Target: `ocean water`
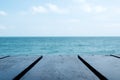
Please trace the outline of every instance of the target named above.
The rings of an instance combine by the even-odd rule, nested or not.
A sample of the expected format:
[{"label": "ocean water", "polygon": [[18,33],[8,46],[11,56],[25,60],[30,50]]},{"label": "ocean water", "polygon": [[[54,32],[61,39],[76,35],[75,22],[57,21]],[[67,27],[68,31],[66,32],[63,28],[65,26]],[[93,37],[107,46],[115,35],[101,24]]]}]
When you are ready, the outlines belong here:
[{"label": "ocean water", "polygon": [[72,54],[89,55],[103,55],[116,54],[120,54],[120,37],[0,37],[0,55],[30,55],[49,54],[51,55],[56,54]]}]

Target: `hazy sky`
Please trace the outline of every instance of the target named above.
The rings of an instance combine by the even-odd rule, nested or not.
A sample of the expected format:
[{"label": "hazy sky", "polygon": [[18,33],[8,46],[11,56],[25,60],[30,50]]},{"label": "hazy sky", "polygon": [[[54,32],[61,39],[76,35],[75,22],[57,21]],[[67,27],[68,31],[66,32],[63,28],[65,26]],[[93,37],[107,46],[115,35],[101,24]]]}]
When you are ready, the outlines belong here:
[{"label": "hazy sky", "polygon": [[120,0],[0,0],[0,36],[120,36]]}]

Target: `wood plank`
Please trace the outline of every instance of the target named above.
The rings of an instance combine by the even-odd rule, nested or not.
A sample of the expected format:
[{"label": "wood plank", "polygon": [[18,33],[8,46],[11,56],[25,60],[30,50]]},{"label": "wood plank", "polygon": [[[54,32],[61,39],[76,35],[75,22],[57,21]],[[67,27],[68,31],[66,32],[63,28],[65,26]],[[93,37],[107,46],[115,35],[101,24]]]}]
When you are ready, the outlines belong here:
[{"label": "wood plank", "polygon": [[77,55],[46,55],[48,56],[44,56],[42,60],[35,65],[30,71],[21,78],[21,80],[99,80],[97,76],[96,76],[81,62],[77,57]]},{"label": "wood plank", "polygon": [[43,56],[41,56],[38,58],[26,68],[19,74],[16,76],[15,76],[13,80],[20,80],[21,78],[22,77],[31,69],[41,60]]},{"label": "wood plank", "polygon": [[92,66],[106,77],[108,78],[106,79],[113,80],[120,80],[120,60],[111,56],[97,55],[93,55],[95,56],[80,56],[85,60]]},{"label": "wood plank", "polygon": [[104,75],[99,72],[93,67],[82,58],[78,55],[78,57],[80,60],[81,61],[94,73],[100,80],[108,80]]},{"label": "wood plank", "polygon": [[22,71],[27,67],[40,56],[13,56],[11,57],[10,57],[3,59],[0,60],[0,80],[11,80]]}]

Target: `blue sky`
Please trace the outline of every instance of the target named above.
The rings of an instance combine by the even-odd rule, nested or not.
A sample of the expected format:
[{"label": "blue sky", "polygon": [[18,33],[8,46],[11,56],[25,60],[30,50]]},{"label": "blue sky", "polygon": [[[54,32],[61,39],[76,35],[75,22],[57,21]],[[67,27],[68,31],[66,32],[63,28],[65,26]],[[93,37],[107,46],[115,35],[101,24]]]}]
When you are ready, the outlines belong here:
[{"label": "blue sky", "polygon": [[0,36],[120,36],[120,4],[119,6],[120,1],[118,0],[72,0],[0,0]]}]

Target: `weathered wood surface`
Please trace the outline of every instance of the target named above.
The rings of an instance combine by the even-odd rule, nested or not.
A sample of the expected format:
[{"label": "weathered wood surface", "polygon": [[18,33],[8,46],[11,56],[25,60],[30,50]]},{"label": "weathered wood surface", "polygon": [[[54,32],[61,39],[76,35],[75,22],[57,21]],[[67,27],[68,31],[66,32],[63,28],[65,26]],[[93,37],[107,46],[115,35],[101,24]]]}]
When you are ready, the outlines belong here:
[{"label": "weathered wood surface", "polygon": [[22,71],[27,67],[35,60],[40,56],[11,56],[13,57],[9,57],[2,59],[0,59],[0,80],[11,80]]},{"label": "weathered wood surface", "polygon": [[120,80],[120,59],[116,58],[112,56],[105,56],[99,55],[96,55],[92,56],[80,56],[85,60],[92,66],[101,73],[105,76],[110,80]]},{"label": "weathered wood surface", "polygon": [[0,59],[3,59],[9,57],[11,56],[0,56]]},{"label": "weathered wood surface", "polygon": [[[78,59],[77,55],[44,55],[42,59],[37,63],[36,63],[34,67],[29,70],[20,80],[99,80],[97,76],[89,69],[85,66],[82,61]],[[4,58],[1,57],[6,57],[4,56],[0,56],[2,59],[0,59],[0,80],[12,80],[14,78],[29,66],[41,56],[12,56]],[[112,56],[96,55],[90,56],[84,55],[86,56],[80,56],[86,61],[99,72],[103,75],[109,80],[120,80],[120,59]],[[117,54],[116,56],[118,56]]]},{"label": "weathered wood surface", "polygon": [[77,55],[72,56],[74,55],[69,56],[71,55],[53,55],[55,56],[51,55],[51,56],[49,55],[47,56],[43,56],[42,60],[37,63],[30,71],[21,78],[21,80],[100,80],[83,64],[77,57]]},{"label": "weathered wood surface", "polygon": [[115,54],[117,55],[109,55],[115,57],[120,59],[120,54]]}]

